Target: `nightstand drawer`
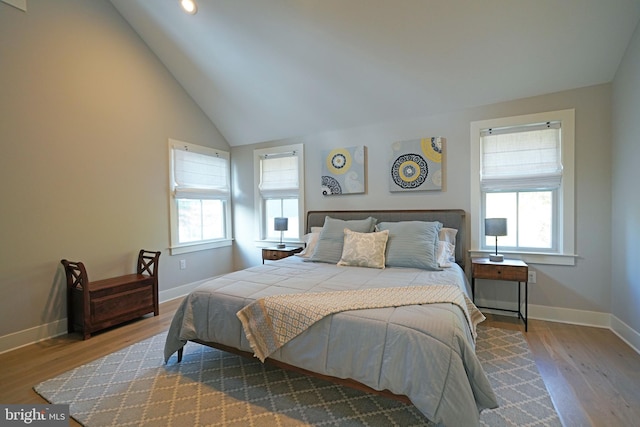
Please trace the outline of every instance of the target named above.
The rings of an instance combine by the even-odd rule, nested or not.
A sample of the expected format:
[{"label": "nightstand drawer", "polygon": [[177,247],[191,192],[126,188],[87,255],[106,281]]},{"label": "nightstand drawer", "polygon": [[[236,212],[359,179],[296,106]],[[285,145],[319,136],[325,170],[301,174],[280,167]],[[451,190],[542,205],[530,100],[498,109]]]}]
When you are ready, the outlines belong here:
[{"label": "nightstand drawer", "polygon": [[289,253],[277,250],[272,250],[264,249],[263,252],[263,259],[266,260],[278,260],[287,257],[291,255],[291,253]]},{"label": "nightstand drawer", "polygon": [[528,267],[506,266],[508,265],[502,266],[494,264],[489,265],[477,264],[473,264],[473,277],[479,279],[484,279],[503,280],[525,282],[528,280]]},{"label": "nightstand drawer", "polygon": [[262,248],[262,258],[263,264],[265,260],[274,261],[282,259],[293,255],[302,251],[304,249],[301,247],[287,247],[283,248]]}]

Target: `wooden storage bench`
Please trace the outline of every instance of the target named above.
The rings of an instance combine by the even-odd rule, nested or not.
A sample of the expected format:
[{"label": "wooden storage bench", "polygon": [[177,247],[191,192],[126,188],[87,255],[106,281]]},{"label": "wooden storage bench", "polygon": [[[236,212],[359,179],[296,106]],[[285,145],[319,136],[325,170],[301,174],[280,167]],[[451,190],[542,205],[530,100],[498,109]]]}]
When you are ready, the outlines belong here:
[{"label": "wooden storage bench", "polygon": [[159,313],[158,288],[158,265],[161,252],[156,252],[141,250],[138,256],[137,273],[90,282],[85,268],[82,262],[73,262],[65,260],[60,260],[65,270],[67,281],[67,306],[68,332],[81,331],[84,339],[88,339],[95,332],[142,316],[152,311],[156,317]]}]

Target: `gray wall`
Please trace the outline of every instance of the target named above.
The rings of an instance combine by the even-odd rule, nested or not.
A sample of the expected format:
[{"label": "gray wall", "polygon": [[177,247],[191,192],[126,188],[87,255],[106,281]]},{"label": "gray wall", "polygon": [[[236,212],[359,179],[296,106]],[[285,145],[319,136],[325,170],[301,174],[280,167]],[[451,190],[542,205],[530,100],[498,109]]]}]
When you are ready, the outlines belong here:
[{"label": "gray wall", "polygon": [[[640,26],[638,26],[616,75],[613,85],[613,158],[612,179],[613,219],[611,228],[612,244],[612,313],[622,322],[637,332],[624,336],[630,341],[640,342],[640,266],[640,192],[638,188],[640,178]],[[621,332],[626,329],[625,325],[616,325]]]},{"label": "gray wall", "polygon": [[179,270],[178,258],[169,255],[168,137],[228,150],[229,146],[214,126],[108,1],[56,0],[29,0],[28,14],[0,2],[0,195],[0,337],[48,324],[47,330],[35,331],[36,335],[54,334],[66,316],[66,301],[60,259],[66,258],[85,262],[91,280],[132,272],[139,248],[163,251],[160,261],[160,290],[165,296],[171,288],[231,270],[231,247],[179,256],[187,261],[187,270]]},{"label": "gray wall", "polygon": [[[530,287],[530,304],[546,308],[541,316],[552,317],[554,308],[580,310],[589,313],[611,313],[610,273],[611,269],[611,242],[610,236],[611,213],[611,127],[610,112],[611,84],[590,87],[453,112],[444,115],[419,118],[272,142],[270,145],[286,144],[302,142],[305,146],[306,209],[421,209],[460,208],[470,212],[469,166],[470,162],[470,121],[573,108],[576,112],[576,227],[578,259],[575,266],[533,265],[537,272],[537,284]],[[386,170],[392,142],[426,136],[443,136],[447,138],[444,188],[443,192],[389,193]],[[323,149],[364,144],[368,149],[368,190],[367,194],[324,197],[320,193],[321,153]],[[236,193],[243,195],[235,200],[236,222],[251,225],[236,231],[237,245],[236,269],[260,262],[259,252],[254,243],[255,231],[252,227],[253,204],[252,149],[263,145],[233,147],[233,163],[238,175]],[[516,301],[516,288],[487,284],[479,293],[480,298],[498,301],[498,305]]]}]

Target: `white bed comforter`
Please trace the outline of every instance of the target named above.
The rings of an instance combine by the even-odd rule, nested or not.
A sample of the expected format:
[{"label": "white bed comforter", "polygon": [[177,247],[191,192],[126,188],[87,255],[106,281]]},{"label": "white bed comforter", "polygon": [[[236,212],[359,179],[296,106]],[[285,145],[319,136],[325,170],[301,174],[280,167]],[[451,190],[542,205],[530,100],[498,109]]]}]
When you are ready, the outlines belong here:
[{"label": "white bed comforter", "polygon": [[[414,405],[432,422],[449,426],[471,426],[479,424],[479,411],[497,406],[495,396],[475,353],[473,339],[461,309],[453,304],[429,304],[347,311],[327,316],[272,354],[271,358],[315,372],[340,378],[351,378],[377,390],[389,390],[394,393],[408,396]],[[165,346],[166,361],[190,339],[219,343],[252,352],[236,313],[257,298],[281,294],[437,284],[455,284],[468,293],[468,284],[462,271],[457,265],[439,272],[402,268],[375,269],[355,267],[341,267],[329,264],[304,262],[299,257],[290,257],[279,261],[228,274],[205,282],[184,299],[172,322]]]}]

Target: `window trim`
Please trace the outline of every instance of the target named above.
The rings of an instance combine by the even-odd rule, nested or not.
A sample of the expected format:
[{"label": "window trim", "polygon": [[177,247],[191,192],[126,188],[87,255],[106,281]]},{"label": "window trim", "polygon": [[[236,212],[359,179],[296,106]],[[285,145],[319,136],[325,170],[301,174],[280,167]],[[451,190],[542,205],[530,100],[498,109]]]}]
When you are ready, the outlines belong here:
[{"label": "window trim", "polygon": [[563,167],[562,185],[557,194],[558,203],[557,207],[558,213],[555,218],[558,228],[558,247],[556,253],[519,251],[508,251],[500,250],[503,254],[535,264],[574,265],[576,257],[575,248],[575,109],[570,109],[562,110],[470,122],[470,232],[471,243],[469,252],[472,257],[488,255],[491,251],[482,249],[482,213],[483,205],[480,187],[480,169],[481,131],[488,128],[495,128],[517,126],[550,121],[558,121],[562,122],[561,151]]},{"label": "window trim", "polygon": [[267,155],[275,155],[296,151],[298,159],[298,214],[299,220],[298,237],[293,239],[283,239],[283,243],[300,243],[304,232],[305,223],[304,210],[304,192],[305,184],[304,180],[305,176],[304,171],[304,143],[258,149],[254,149],[254,192],[255,228],[257,233],[255,241],[257,247],[279,243],[279,239],[275,240],[266,238],[267,234],[264,223],[265,208],[259,188],[261,176],[261,158]]},{"label": "window trim", "polygon": [[214,156],[216,155],[224,157],[228,163],[228,181],[230,185],[230,156],[229,152],[222,150],[193,144],[170,138],[168,141],[169,165],[169,188],[170,232],[170,254],[175,255],[223,247],[231,246],[233,240],[232,235],[231,212],[231,197],[230,190],[227,197],[221,197],[217,198],[224,201],[225,238],[217,239],[204,240],[196,242],[182,243],[178,243],[178,215],[174,184],[174,163],[173,151],[175,147],[188,147],[191,151],[202,154]]}]

